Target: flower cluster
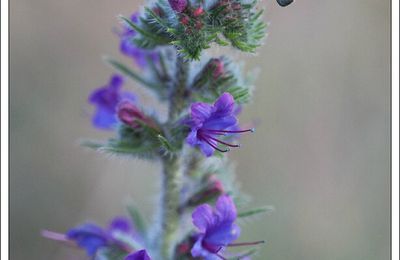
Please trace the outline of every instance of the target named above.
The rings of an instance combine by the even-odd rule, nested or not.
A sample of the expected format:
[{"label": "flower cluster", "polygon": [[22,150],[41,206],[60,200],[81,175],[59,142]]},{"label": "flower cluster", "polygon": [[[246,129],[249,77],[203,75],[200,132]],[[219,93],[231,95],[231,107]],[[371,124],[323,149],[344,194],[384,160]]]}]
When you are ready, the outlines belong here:
[{"label": "flower cluster", "polygon": [[[266,211],[265,207],[246,209],[242,208],[248,201],[235,184],[231,167],[225,154],[233,148],[240,148],[239,139],[240,134],[254,132],[254,128],[242,128],[238,122],[238,114],[251,98],[252,86],[248,76],[227,57],[208,57],[202,53],[213,44],[233,47],[241,51],[252,52],[259,46],[264,35],[265,25],[261,18],[262,10],[256,10],[257,1],[237,0],[154,0],[140,12],[135,12],[130,18],[120,17],[123,23],[118,33],[121,54],[132,59],[136,65],[132,68],[112,58],[105,59],[118,73],[113,74],[107,84],[96,89],[89,95],[88,101],[94,108],[92,123],[94,127],[114,131],[114,135],[107,141],[85,141],[83,145],[103,152],[139,158],[162,164],[161,189],[160,202],[157,206],[157,218],[148,224],[148,216],[143,217],[137,208],[130,206],[129,211],[131,218],[117,217],[105,228],[90,222],[72,228],[64,233],[44,231],[43,236],[85,250],[88,256],[94,259],[115,260],[136,260],[247,259],[257,251],[257,245],[264,241],[235,243],[240,235],[239,218],[246,218]],[[156,98],[168,107],[168,113],[158,113],[153,106],[146,106],[138,102],[138,96],[124,85],[128,78],[154,93]],[[241,246],[250,246],[250,250],[233,253],[228,249]]]}]

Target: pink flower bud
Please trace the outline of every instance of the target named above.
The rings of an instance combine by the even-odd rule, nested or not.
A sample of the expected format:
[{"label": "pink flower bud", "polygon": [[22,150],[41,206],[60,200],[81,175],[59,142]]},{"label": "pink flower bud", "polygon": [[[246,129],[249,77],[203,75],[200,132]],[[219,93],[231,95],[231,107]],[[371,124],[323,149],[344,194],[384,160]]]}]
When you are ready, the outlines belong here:
[{"label": "pink flower bud", "polygon": [[206,180],[207,184],[205,188],[199,191],[198,193],[194,194],[188,202],[188,205],[193,206],[198,205],[202,203],[207,202],[214,199],[219,196],[225,192],[222,184],[220,180],[219,180],[213,175]]},{"label": "pink flower bud", "polygon": [[186,26],[187,25],[189,24],[189,17],[185,15],[186,16],[183,16],[180,20],[181,23]]},{"label": "pink flower bud", "polygon": [[224,63],[219,59],[212,59],[209,64],[212,70],[212,74],[214,78],[215,79],[219,77],[224,74]]},{"label": "pink flower bud", "polygon": [[204,13],[204,9],[201,7],[199,7],[193,11],[193,16],[196,17],[197,17],[203,14]]},{"label": "pink flower bud", "polygon": [[131,126],[133,128],[138,128],[142,125],[138,122],[139,121],[152,127],[156,127],[153,121],[149,118],[145,116],[143,112],[136,106],[132,103],[128,101],[123,101],[118,105],[117,110],[117,115],[120,121],[127,125]]}]

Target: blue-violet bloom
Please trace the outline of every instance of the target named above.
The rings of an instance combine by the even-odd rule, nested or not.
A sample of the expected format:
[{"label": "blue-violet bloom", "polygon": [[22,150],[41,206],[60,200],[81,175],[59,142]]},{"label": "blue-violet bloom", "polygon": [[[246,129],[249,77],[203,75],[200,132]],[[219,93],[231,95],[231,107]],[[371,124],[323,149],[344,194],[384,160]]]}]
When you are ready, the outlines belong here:
[{"label": "blue-violet bloom", "polygon": [[240,234],[240,228],[234,223],[237,217],[237,211],[233,201],[228,195],[222,195],[217,200],[215,208],[213,208],[208,204],[204,204],[197,207],[192,214],[192,220],[194,225],[198,228],[199,232],[197,238],[197,240],[192,248],[191,252],[193,257],[201,257],[207,260],[221,259],[219,254],[224,247],[229,246],[230,243],[238,238]]},{"label": "blue-violet bloom", "polygon": [[115,238],[115,233],[118,232],[124,233],[133,236],[134,234],[134,230],[129,220],[125,218],[121,217],[115,217],[109,225],[108,229],[104,229],[97,225],[92,223],[86,223],[78,226],[69,230],[66,234],[66,238],[71,241],[75,241],[79,247],[84,248],[89,256],[94,256],[99,249],[107,246],[116,245],[120,247],[125,250],[123,244]]},{"label": "blue-violet bloom", "polygon": [[134,101],[136,98],[132,93],[128,92],[124,92],[121,90],[123,83],[123,78],[118,75],[113,75],[107,85],[94,90],[89,97],[89,102],[96,106],[96,110],[92,118],[92,122],[95,127],[102,129],[110,129],[117,123],[116,113],[117,104],[123,100],[129,100]]},{"label": "blue-violet bloom", "polygon": [[147,253],[146,250],[142,249],[144,250],[140,250],[133,253],[129,255],[124,259],[126,260],[151,260],[151,259]]},{"label": "blue-violet bloom", "polygon": [[[138,47],[134,42],[134,38],[137,33],[133,28],[128,25],[124,25],[123,30],[119,35],[120,37],[120,51],[125,55],[132,58],[140,68],[145,68],[148,64],[148,59],[155,63],[159,61],[159,55],[158,51],[153,50],[149,50]],[[139,17],[138,13],[134,13],[130,18],[133,23],[138,24],[138,17]]]},{"label": "blue-violet bloom", "polygon": [[[221,152],[225,152],[229,151],[229,147],[239,147],[239,144],[231,144],[217,138],[223,136],[247,132],[253,132],[254,129],[241,130],[237,127],[237,123],[234,98],[230,93],[223,93],[215,102],[213,105],[207,103],[199,102],[193,103],[191,106],[191,118],[187,123],[191,129],[191,131],[186,139],[187,143],[192,146],[199,146],[201,151],[208,157],[213,155],[214,151],[217,150]],[[222,149],[217,146],[221,145],[226,148]]]}]

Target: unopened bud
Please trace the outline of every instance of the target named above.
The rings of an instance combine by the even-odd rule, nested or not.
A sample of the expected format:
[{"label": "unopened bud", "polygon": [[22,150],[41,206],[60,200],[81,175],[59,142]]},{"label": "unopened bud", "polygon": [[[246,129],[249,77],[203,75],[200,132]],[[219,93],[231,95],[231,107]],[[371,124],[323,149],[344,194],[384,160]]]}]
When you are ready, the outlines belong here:
[{"label": "unopened bud", "polygon": [[117,110],[117,115],[120,121],[127,125],[131,126],[133,128],[138,128],[141,126],[139,121],[140,121],[152,127],[156,127],[153,121],[149,118],[145,116],[143,112],[136,106],[130,102],[128,101],[123,101],[118,105]]},{"label": "unopened bud", "polygon": [[207,184],[205,188],[199,191],[199,192],[192,196],[192,198],[188,201],[188,205],[193,206],[195,206],[201,203],[207,202],[216,198],[225,192],[222,184],[220,180],[219,180],[214,176],[210,176],[208,180],[207,179]]},{"label": "unopened bud", "polygon": [[189,17],[185,15],[181,17],[180,21],[184,26],[185,24],[185,26],[189,24]]},{"label": "unopened bud", "polygon": [[203,14],[204,13],[204,9],[201,7],[199,7],[193,11],[193,16],[196,17],[197,17]]},{"label": "unopened bud", "polygon": [[224,63],[220,60],[222,59],[213,58],[215,59],[210,60],[209,65],[210,66],[212,67],[213,71],[212,73],[214,78],[215,79],[221,76],[224,72]]},{"label": "unopened bud", "polygon": [[187,0],[168,0],[168,1],[170,5],[173,10],[179,13],[183,12],[186,9],[187,5]]}]

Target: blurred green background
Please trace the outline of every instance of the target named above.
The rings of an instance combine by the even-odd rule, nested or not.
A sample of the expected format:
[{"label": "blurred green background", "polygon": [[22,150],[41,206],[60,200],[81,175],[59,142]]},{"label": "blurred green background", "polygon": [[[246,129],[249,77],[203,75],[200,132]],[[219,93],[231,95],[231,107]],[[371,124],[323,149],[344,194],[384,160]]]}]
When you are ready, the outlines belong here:
[{"label": "blurred green background", "polygon": [[[267,242],[257,259],[292,260],[372,260],[389,259],[390,225],[389,111],[390,93],[390,1],[375,0],[329,1],[298,0],[289,7],[280,8],[273,0],[261,2],[267,8],[266,19],[270,24],[268,40],[256,56],[234,54],[235,58],[247,60],[247,68],[258,68],[260,72],[254,102],[242,113],[241,122],[260,121],[256,134],[243,138],[243,148],[231,152],[231,157],[237,164],[237,174],[243,189],[254,197],[252,205],[275,205],[275,213],[248,224],[244,229],[242,241],[266,238]],[[62,231],[87,219],[92,219],[102,224],[116,214],[122,214],[126,203],[133,199],[146,214],[152,214],[158,191],[158,166],[144,162],[123,160],[100,155],[79,147],[78,141],[80,137],[105,138],[111,134],[92,129],[89,119],[91,108],[86,103],[88,93],[94,88],[106,82],[112,70],[101,62],[101,54],[107,54],[119,57],[117,37],[112,33],[112,28],[118,25],[116,14],[128,15],[144,1],[124,0],[57,0],[11,0],[11,170],[10,175],[11,187],[11,259],[85,259],[82,253],[41,238],[39,233],[42,228]],[[137,90],[138,86],[131,84],[130,88]]]}]

